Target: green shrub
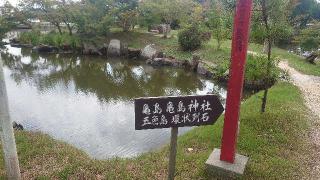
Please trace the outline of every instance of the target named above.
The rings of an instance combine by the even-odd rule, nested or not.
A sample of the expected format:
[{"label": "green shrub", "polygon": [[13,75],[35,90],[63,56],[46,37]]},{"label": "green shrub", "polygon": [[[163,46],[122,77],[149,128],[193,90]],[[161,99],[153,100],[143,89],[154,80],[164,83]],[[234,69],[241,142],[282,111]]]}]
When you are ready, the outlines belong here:
[{"label": "green shrub", "polygon": [[226,61],[222,61],[222,63],[220,63],[217,67],[216,72],[216,76],[217,78],[223,80],[221,79],[225,79],[228,78],[224,76],[226,76],[225,74],[229,69],[230,65],[230,61],[228,60],[224,60]]},{"label": "green shrub", "polygon": [[178,39],[179,43],[183,50],[187,51],[192,50],[194,50],[200,47],[201,45],[202,34],[197,26],[191,26],[181,30],[178,34]]},{"label": "green shrub", "polygon": [[278,62],[279,62],[277,58],[272,57],[269,64],[267,55],[248,55],[246,66],[245,77],[246,84],[254,86],[262,87],[269,86],[273,85],[277,80],[279,76],[280,72],[277,66]]},{"label": "green shrub", "polygon": [[61,34],[53,32],[51,32],[47,34],[41,34],[40,31],[32,31],[28,32],[25,32],[20,34],[19,39],[21,42],[22,43],[31,44],[35,46],[36,45],[43,44],[57,47],[61,47],[65,45],[69,46],[74,49],[81,46],[81,41],[79,37],[75,35],[73,36],[68,35],[70,34],[65,33]]},{"label": "green shrub", "polygon": [[40,40],[41,42],[40,43],[48,45],[54,45],[55,43],[55,38],[54,33],[51,33],[47,34],[41,35],[41,40]]},{"label": "green shrub", "polygon": [[40,37],[41,35],[40,31],[31,30],[33,31],[25,32],[24,32],[19,35],[19,39],[21,43],[36,45],[38,45],[40,42]]},{"label": "green shrub", "polygon": [[[245,84],[246,88],[255,90],[264,89],[265,87],[269,87],[273,85],[277,80],[280,75],[280,71],[277,67],[278,62],[279,62],[276,58],[272,58],[270,62],[270,65],[268,65],[268,59],[266,55],[248,55],[245,72]],[[216,69],[215,75],[217,79],[222,80],[226,80],[229,78],[226,73],[229,69],[230,65],[230,61],[226,60],[219,64],[217,68]],[[268,70],[268,66],[270,66],[269,71]]]}]

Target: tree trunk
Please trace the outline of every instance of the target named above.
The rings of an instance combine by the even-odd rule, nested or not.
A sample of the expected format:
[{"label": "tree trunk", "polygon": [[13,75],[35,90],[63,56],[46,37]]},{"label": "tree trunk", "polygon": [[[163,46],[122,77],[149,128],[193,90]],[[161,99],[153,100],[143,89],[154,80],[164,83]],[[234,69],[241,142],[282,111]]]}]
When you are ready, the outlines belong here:
[{"label": "tree trunk", "polygon": [[62,31],[59,23],[53,23],[54,25],[54,27],[55,25],[58,30],[60,34],[61,35],[62,35]]},{"label": "tree trunk", "polygon": [[[262,0],[261,4],[262,6],[262,16],[263,22],[265,26],[267,33],[267,37],[265,40],[266,43],[267,41],[267,50],[268,58],[267,71],[267,75],[271,74],[270,73],[271,63],[271,45],[272,45],[271,41],[270,28],[268,22],[268,17],[266,4],[266,0]],[[261,113],[264,113],[266,109],[267,100],[268,90],[269,87],[267,86],[271,83],[267,82],[266,83],[264,91],[264,95],[262,99]]]},{"label": "tree trunk", "polygon": [[267,37],[264,41],[264,45],[263,48],[262,53],[267,54],[268,52],[268,42]]},{"label": "tree trunk", "polygon": [[73,35],[71,26],[70,25],[70,24],[65,22],[66,25],[68,29],[70,37],[71,36]]},{"label": "tree trunk", "polygon": [[217,50],[220,50],[221,46],[221,40],[219,39],[217,39]]},{"label": "tree trunk", "polygon": [[265,89],[264,91],[264,95],[262,99],[261,113],[264,113],[266,108],[267,101],[268,89]]}]

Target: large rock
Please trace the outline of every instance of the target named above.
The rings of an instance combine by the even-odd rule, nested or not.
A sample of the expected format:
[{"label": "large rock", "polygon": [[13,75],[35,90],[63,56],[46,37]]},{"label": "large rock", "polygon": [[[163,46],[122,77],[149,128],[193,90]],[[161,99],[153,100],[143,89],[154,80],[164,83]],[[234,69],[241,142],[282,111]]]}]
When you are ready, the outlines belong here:
[{"label": "large rock", "polygon": [[214,64],[210,64],[200,61],[198,64],[197,69],[197,73],[201,75],[209,78],[213,77],[214,73],[213,70],[214,72],[214,68],[216,68],[216,65]]},{"label": "large rock", "polygon": [[154,44],[151,44],[147,45],[143,50],[142,48],[141,56],[142,58],[147,60],[148,59],[152,59],[156,57],[157,53],[157,51]]},{"label": "large rock", "polygon": [[112,39],[109,44],[107,52],[107,56],[112,57],[117,57],[121,56],[121,44],[120,40],[114,39]]},{"label": "large rock", "polygon": [[84,55],[101,55],[99,56],[103,55],[96,46],[90,43],[84,43],[83,46],[83,51],[82,51]]}]

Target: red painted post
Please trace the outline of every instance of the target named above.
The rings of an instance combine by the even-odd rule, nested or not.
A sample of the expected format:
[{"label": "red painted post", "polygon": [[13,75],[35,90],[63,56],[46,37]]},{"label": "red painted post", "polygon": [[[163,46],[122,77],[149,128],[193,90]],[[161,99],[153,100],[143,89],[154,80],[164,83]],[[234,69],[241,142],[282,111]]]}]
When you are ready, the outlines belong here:
[{"label": "red painted post", "polygon": [[240,107],[243,86],[244,76],[244,71],[247,53],[249,34],[251,14],[252,4],[252,0],[237,0],[236,12],[234,22],[234,26],[232,42],[231,61],[232,59],[230,70],[230,78],[228,84],[228,88],[226,104],[226,109],[224,123],[222,142],[220,160],[225,161],[230,163],[234,163],[237,138],[238,124],[239,119]]}]

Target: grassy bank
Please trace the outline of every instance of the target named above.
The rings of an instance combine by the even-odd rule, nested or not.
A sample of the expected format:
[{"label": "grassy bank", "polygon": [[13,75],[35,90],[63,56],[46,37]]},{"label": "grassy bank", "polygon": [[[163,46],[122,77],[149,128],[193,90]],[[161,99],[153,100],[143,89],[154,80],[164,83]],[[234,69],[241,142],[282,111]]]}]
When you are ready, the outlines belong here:
[{"label": "grassy bank", "polygon": [[[218,65],[225,66],[225,62],[229,60],[230,56],[231,48],[231,41],[229,40],[224,41],[221,46],[221,49],[217,50],[217,43],[215,39],[211,39],[211,40],[202,44],[201,48],[193,52],[189,51],[182,51],[177,41],[177,31],[172,31],[170,38],[165,39],[160,37],[162,35],[156,35],[149,33],[142,29],[138,29],[134,31],[127,33],[123,33],[118,30],[113,30],[108,39],[116,38],[128,43],[129,47],[142,48],[149,44],[154,44],[160,49],[168,55],[175,57],[179,59],[190,60],[192,59],[192,54],[197,54],[204,60],[208,62],[212,62]],[[307,62],[304,58],[297,55],[288,53],[287,51],[279,48],[273,47],[273,55],[282,59],[288,60],[289,64],[296,69],[306,74],[320,76],[320,62],[318,62],[314,65]],[[258,44],[250,43],[249,48],[250,51],[258,52],[262,52],[263,46]],[[104,41],[105,39],[103,38],[99,41]]]},{"label": "grassy bank", "polygon": [[[308,168],[305,162],[308,158],[308,153],[311,148],[307,142],[306,135],[308,129],[307,120],[309,114],[306,108],[303,104],[303,100],[299,91],[295,86],[287,83],[280,83],[271,88],[269,98],[267,112],[264,114],[260,114],[259,109],[262,93],[254,95],[244,102],[242,107],[241,114],[240,136],[238,142],[238,151],[242,154],[249,156],[250,158],[247,168],[245,172],[244,179],[263,179],[267,178],[276,179],[298,179],[303,176],[307,176]],[[22,132],[18,131],[16,135],[18,152],[23,176],[26,179],[50,179],[54,178],[63,179],[77,179],[81,178],[94,179],[166,179],[168,157],[168,147],[164,147],[156,152],[148,153],[132,159],[116,159],[101,161],[91,159],[84,153],[62,142],[56,141],[46,135],[40,133]],[[215,179],[206,173],[204,163],[213,149],[220,146],[221,130],[223,123],[223,117],[221,117],[215,125],[196,128],[179,138],[178,145],[177,168],[176,175],[177,179]],[[4,167],[2,162],[0,165],[0,174],[4,178]],[[186,148],[193,148],[193,152],[188,152]]]},{"label": "grassy bank", "polygon": [[[107,40],[114,38],[119,39],[123,42],[127,42],[129,47],[138,48],[143,48],[149,44],[156,44],[157,48],[166,53],[167,55],[175,57],[178,59],[187,60],[192,60],[192,54],[197,54],[204,60],[213,62],[218,64],[222,63],[230,57],[230,41],[223,42],[222,46],[220,51],[216,49],[216,40],[212,39],[209,41],[202,44],[201,48],[195,51],[183,51],[180,47],[178,43],[177,37],[178,31],[174,30],[170,33],[170,38],[162,38],[162,35],[158,35],[146,32],[146,30],[142,29],[136,29],[135,31],[129,32],[124,33],[118,30],[113,30],[107,38]],[[105,41],[105,39],[98,39],[101,41]]]}]

